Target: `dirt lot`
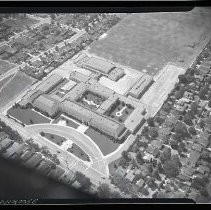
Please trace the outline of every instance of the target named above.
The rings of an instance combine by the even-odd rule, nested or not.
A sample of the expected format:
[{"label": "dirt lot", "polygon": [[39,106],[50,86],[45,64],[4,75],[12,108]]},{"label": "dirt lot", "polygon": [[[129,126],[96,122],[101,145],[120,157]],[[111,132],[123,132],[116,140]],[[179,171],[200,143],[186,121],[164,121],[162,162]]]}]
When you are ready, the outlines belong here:
[{"label": "dirt lot", "polygon": [[196,8],[190,12],[160,13],[131,14],[110,30],[105,38],[93,43],[89,52],[90,53],[121,64],[141,71],[145,69],[149,74],[154,75],[168,62],[174,62],[184,67],[188,67],[199,51],[203,47],[210,37],[211,29],[211,8]]}]

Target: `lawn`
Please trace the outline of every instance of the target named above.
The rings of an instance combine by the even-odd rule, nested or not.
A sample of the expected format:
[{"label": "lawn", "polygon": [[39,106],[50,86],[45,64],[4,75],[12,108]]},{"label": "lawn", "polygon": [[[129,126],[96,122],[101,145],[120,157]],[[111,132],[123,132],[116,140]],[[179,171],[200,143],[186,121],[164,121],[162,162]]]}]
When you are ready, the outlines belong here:
[{"label": "lawn", "polygon": [[5,78],[0,81],[0,89],[4,87],[3,86],[15,75],[13,74],[14,75],[9,75],[9,76]]},{"label": "lawn", "polygon": [[3,87],[0,92],[0,107],[2,107],[9,103],[9,102],[22,93],[28,88],[36,81],[30,77],[26,75],[22,72],[19,71],[7,84],[7,85]]},{"label": "lawn", "polygon": [[108,31],[108,34],[105,38],[93,43],[88,53],[90,53],[121,64],[127,66],[129,66],[139,71],[143,71],[145,69],[149,74],[154,75],[168,62],[174,62],[184,67],[188,67],[209,39],[211,31],[211,8],[195,8],[191,11],[187,12],[177,12],[139,13],[129,15]]},{"label": "lawn", "polygon": [[50,123],[50,119],[47,118],[35,111],[29,108],[28,109],[24,109],[19,107],[15,108],[10,108],[7,112],[9,115],[20,121],[26,125],[36,124],[49,123]]},{"label": "lawn", "polygon": [[0,60],[0,76],[8,71],[16,66],[16,65],[10,63],[2,60]]},{"label": "lawn", "polygon": [[60,116],[51,123],[56,124],[60,121],[65,121],[66,126],[67,126],[77,129],[79,126],[80,125],[76,123],[68,118],[67,118],[63,116]]},{"label": "lawn", "polygon": [[78,102],[87,107],[91,109],[96,110],[106,99],[102,96],[97,94],[90,91],[85,91],[83,94],[77,101]]},{"label": "lawn", "polygon": [[100,133],[96,131],[92,128],[90,128],[86,130],[85,133],[88,136],[98,145],[101,150],[103,154],[104,155],[105,155],[109,154],[117,149],[119,145],[118,143],[114,143],[110,138],[105,135],[103,135]]},{"label": "lawn", "polygon": [[132,112],[134,109],[135,108],[128,104],[123,103],[125,102],[118,100],[117,101],[117,102],[111,106],[109,110],[108,111],[107,110],[105,114],[110,117],[121,123],[125,121]]},{"label": "lawn", "polygon": [[46,138],[56,144],[60,146],[64,143],[62,142],[65,142],[67,139],[63,137],[53,134],[43,132],[39,133],[42,134],[40,135]]},{"label": "lawn", "polygon": [[67,151],[72,153],[73,154],[77,157],[85,161],[90,161],[89,156],[78,146],[74,143],[73,143],[71,148],[68,148]]}]

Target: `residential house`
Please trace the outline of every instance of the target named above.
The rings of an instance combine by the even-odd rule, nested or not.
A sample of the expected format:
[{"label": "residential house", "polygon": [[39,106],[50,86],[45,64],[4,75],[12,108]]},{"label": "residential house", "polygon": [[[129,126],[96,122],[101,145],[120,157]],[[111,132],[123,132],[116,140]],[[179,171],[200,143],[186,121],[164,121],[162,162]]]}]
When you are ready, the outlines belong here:
[{"label": "residential house", "polygon": [[122,166],[118,166],[118,167],[115,172],[117,174],[123,177],[124,177],[126,173],[126,168],[125,170]]},{"label": "residential house", "polygon": [[125,177],[127,179],[131,182],[133,181],[135,177],[134,170],[130,170]]},{"label": "residential house", "polygon": [[0,141],[4,140],[4,139],[9,137],[9,135],[4,132],[0,132]]},{"label": "residential house", "polygon": [[199,165],[199,168],[198,166],[197,171],[203,175],[209,175],[210,172],[210,168],[206,166],[202,165]]},{"label": "residential house", "polygon": [[59,179],[65,172],[65,170],[59,166],[56,166],[56,169],[52,170],[51,171],[49,174],[50,177],[55,179]]},{"label": "residential house", "polygon": [[197,151],[200,152],[201,152],[203,147],[202,146],[202,145],[195,143],[194,143],[192,147],[192,149]]},{"label": "residential house", "polygon": [[144,187],[145,183],[146,182],[142,179],[141,179],[137,181],[136,185],[140,188]]},{"label": "residential house", "polygon": [[20,160],[22,160],[24,162],[28,160],[28,159],[34,155],[34,151],[33,153],[31,150],[27,150],[20,156]]},{"label": "residential house", "polygon": [[31,168],[35,168],[37,165],[38,167],[38,165],[42,160],[42,155],[38,153],[36,153],[28,159],[24,164],[26,167]]},{"label": "residential house", "polygon": [[188,163],[190,166],[195,167],[200,157],[200,153],[196,151],[192,150],[191,150],[188,158],[189,162]]}]

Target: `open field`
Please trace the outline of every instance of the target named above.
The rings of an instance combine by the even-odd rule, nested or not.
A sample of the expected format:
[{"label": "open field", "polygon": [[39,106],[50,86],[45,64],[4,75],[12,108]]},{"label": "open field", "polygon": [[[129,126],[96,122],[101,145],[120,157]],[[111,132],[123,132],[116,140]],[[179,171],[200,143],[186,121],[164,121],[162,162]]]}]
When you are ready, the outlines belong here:
[{"label": "open field", "polygon": [[140,71],[146,70],[147,73],[154,75],[168,62],[173,62],[187,68],[193,60],[199,53],[210,37],[211,29],[211,8],[194,8],[193,10],[188,12],[160,13],[152,13],[132,14],[128,16],[110,30],[105,38],[93,43],[89,51],[90,54],[94,54],[117,63],[133,68]]},{"label": "open field", "polygon": [[68,148],[67,151],[72,153],[73,154],[77,157],[85,161],[90,161],[89,156],[78,146],[74,143],[73,143],[71,148]]},{"label": "open field", "polygon": [[10,75],[0,81],[0,89],[1,91],[1,87],[2,89],[5,84],[6,86],[6,84],[14,75],[15,74],[11,75]]},{"label": "open field", "polygon": [[28,88],[33,84],[35,80],[30,77],[26,75],[22,72],[18,72],[1,90],[0,93],[0,107],[2,107],[4,106],[20,94]]},{"label": "open field", "polygon": [[10,63],[2,60],[0,60],[0,75],[4,74],[5,73],[16,66],[16,65]]},{"label": "open field", "polygon": [[106,136],[101,134],[93,129],[91,128],[90,128],[84,132],[86,133],[85,134],[91,138],[99,147],[103,154],[104,155],[106,155],[114,151],[118,148],[119,144],[117,143],[115,143],[110,139]]},{"label": "open field", "polygon": [[64,142],[68,139],[65,138],[54,134],[46,133],[42,132],[44,133],[41,133],[41,137],[42,136],[46,138],[56,144],[60,146],[64,143],[62,142]]},{"label": "open field", "polygon": [[29,108],[30,109],[23,109],[19,107],[15,108],[10,108],[7,112],[10,116],[18,120],[26,125],[36,124],[45,123],[50,123],[50,119],[47,118],[35,111]]}]

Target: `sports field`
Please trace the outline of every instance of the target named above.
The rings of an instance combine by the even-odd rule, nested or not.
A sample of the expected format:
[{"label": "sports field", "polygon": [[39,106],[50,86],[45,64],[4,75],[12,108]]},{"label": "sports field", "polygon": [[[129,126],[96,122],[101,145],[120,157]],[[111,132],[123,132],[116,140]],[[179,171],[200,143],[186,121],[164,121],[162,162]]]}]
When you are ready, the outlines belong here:
[{"label": "sports field", "polygon": [[16,65],[10,63],[2,60],[0,60],[0,76],[8,71],[16,66]]},{"label": "sports field", "polygon": [[9,103],[12,100],[20,94],[25,90],[32,85],[35,80],[30,77],[26,75],[22,72],[18,72],[4,87],[0,90],[0,107],[2,107]]},{"label": "sports field", "polygon": [[211,31],[211,8],[194,8],[193,10],[188,12],[160,13],[143,13],[129,15],[110,30],[105,38],[93,43],[89,51],[90,54],[94,54],[122,65],[128,66],[137,70],[142,71],[145,69],[149,74],[154,75],[168,62],[174,62],[184,67],[188,67],[193,60],[201,50],[210,37]]},{"label": "sports field", "polygon": [[11,75],[10,75],[5,78],[1,80],[0,81],[0,91],[2,89],[5,84],[6,86],[6,83],[15,75],[13,74]]}]

